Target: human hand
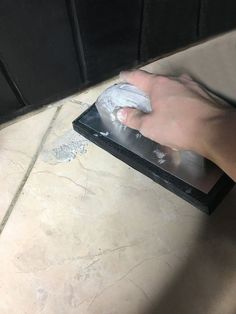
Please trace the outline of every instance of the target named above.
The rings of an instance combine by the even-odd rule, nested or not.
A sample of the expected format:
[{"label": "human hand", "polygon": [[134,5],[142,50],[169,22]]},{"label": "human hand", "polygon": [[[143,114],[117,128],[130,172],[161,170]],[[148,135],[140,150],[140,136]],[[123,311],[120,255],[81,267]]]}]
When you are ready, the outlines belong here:
[{"label": "human hand", "polygon": [[[217,161],[217,153],[214,145],[221,145],[225,146],[224,141],[229,139],[233,140],[232,135],[229,131],[225,132],[222,130],[226,129],[228,124],[235,124],[235,110],[224,101],[213,95],[196,82],[192,80],[190,76],[186,75],[182,75],[178,77],[170,77],[154,75],[140,70],[121,73],[121,79],[129,83],[134,85],[143,91],[150,97],[152,108],[152,112],[147,114],[131,108],[125,108],[118,111],[117,118],[125,125],[131,128],[139,130],[141,134],[163,145],[179,150],[192,150],[214,161],[222,166],[222,162]],[[219,132],[221,133],[226,136],[219,136]],[[234,117],[232,122],[232,112]],[[236,170],[236,157],[235,164]]]}]

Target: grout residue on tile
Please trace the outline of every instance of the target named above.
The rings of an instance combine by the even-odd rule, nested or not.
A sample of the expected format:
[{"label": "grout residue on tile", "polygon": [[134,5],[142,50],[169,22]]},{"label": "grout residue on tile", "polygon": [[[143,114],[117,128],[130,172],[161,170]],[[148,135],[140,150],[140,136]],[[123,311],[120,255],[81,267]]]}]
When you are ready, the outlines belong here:
[{"label": "grout residue on tile", "polygon": [[45,162],[54,164],[57,163],[64,163],[69,162],[74,159],[76,158],[77,154],[81,154],[81,155],[87,152],[88,140],[87,140],[82,136],[73,130],[69,130],[64,134],[56,139],[50,146],[50,147],[42,152],[42,158]]}]

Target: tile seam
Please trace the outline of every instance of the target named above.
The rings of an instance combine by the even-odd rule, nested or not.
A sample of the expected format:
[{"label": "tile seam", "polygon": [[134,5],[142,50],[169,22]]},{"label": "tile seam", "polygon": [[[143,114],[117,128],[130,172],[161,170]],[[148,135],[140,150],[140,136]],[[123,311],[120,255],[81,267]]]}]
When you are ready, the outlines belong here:
[{"label": "tile seam", "polygon": [[2,233],[13,211],[16,204],[25,185],[28,179],[42,149],[47,139],[56,120],[63,105],[59,107],[58,107],[51,120],[40,142],[34,155],[33,156],[24,176],[12,200],[1,222],[0,227],[0,237]]}]

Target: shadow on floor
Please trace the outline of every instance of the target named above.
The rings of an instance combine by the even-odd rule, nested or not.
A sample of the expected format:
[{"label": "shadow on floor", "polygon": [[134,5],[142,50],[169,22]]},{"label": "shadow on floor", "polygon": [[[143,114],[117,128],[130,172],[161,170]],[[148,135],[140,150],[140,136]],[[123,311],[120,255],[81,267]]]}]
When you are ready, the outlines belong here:
[{"label": "shadow on floor", "polygon": [[203,226],[201,238],[192,250],[189,255],[186,262],[178,273],[173,279],[170,284],[163,293],[153,300],[153,306],[145,311],[143,314],[221,314],[231,314],[236,313],[236,301],[235,297],[236,287],[236,188],[234,188],[216,210],[209,218],[205,226]]}]

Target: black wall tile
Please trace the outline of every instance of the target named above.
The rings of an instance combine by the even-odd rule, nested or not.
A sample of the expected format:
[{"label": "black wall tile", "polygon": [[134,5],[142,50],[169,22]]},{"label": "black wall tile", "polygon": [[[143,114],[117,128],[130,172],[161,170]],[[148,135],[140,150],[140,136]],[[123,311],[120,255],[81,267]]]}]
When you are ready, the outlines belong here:
[{"label": "black wall tile", "polygon": [[49,102],[55,100],[71,93],[78,89],[81,83],[80,72],[75,50],[71,27],[65,0],[49,0],[45,1],[39,0],[0,0],[0,52],[7,64],[10,71],[22,92],[28,100],[30,104],[37,105]]},{"label": "black wall tile", "polygon": [[144,0],[144,9],[141,46],[141,62],[158,56],[164,53],[169,52],[186,45],[196,40],[197,38],[197,29],[199,14],[199,7],[200,3],[199,0]]},{"label": "black wall tile", "polygon": [[8,84],[6,80],[1,71],[0,72],[0,117],[3,115],[9,114],[21,108],[22,106],[18,101],[15,96]]},{"label": "black wall tile", "polygon": [[88,81],[97,81],[116,73],[122,68],[131,66],[137,63],[140,31],[142,0],[136,0],[76,0],[76,4],[79,27],[83,45],[86,68]]},{"label": "black wall tile", "polygon": [[19,102],[19,97],[16,99],[12,91],[7,84],[5,79],[0,73],[0,115],[20,109],[25,100],[26,107],[31,108],[59,99],[76,91],[82,86],[100,81],[117,73],[122,69],[131,67],[137,64],[173,51],[199,39],[214,34],[229,30],[236,27],[236,0],[109,0],[0,0],[0,57],[5,60],[9,71],[25,99]]},{"label": "black wall tile", "polygon": [[200,18],[199,33],[201,38],[206,37],[210,35],[214,35],[223,32],[236,28],[236,0],[201,0],[201,11]]}]

